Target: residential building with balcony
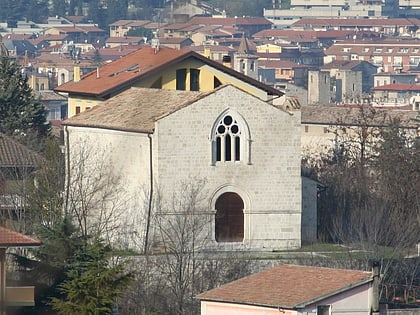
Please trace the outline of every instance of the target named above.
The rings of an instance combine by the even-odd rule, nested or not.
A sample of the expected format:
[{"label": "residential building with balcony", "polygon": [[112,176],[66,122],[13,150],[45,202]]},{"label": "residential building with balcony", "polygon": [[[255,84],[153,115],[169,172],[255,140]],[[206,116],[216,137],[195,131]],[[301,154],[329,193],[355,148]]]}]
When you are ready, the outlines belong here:
[{"label": "residential building with balcony", "polygon": [[357,39],[338,42],[325,50],[324,62],[328,63],[335,60],[360,60],[369,62],[378,67],[378,72],[407,72],[418,67],[420,59],[420,40],[412,39],[396,39],[386,38],[388,39],[366,40],[361,40]]}]

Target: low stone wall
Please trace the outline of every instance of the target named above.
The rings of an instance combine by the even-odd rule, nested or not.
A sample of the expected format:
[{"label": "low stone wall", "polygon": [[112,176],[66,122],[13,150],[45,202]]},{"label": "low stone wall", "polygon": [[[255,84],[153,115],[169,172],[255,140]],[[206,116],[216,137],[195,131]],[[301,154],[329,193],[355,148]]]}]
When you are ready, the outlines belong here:
[{"label": "low stone wall", "polygon": [[418,309],[400,309],[384,310],[386,311],[379,313],[382,315],[419,315],[420,313],[420,308],[416,308]]}]

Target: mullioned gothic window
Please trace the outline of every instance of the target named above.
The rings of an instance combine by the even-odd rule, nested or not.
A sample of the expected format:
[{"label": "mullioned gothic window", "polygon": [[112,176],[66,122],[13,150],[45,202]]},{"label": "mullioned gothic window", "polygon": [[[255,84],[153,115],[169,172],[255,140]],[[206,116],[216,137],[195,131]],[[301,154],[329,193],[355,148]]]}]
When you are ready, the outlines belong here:
[{"label": "mullioned gothic window", "polygon": [[250,165],[250,138],[249,131],[245,122],[240,115],[229,110],[220,115],[219,117],[215,122],[213,127],[211,139],[212,139],[212,164],[214,165],[219,162],[238,162],[248,158],[248,162]]}]

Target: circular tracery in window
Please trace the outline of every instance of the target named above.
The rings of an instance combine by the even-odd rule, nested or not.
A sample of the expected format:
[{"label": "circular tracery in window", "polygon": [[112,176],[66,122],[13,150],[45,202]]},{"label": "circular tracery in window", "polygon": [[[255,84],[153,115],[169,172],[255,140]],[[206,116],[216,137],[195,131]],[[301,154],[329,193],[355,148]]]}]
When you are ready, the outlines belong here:
[{"label": "circular tracery in window", "polygon": [[236,121],[229,115],[227,115],[221,120],[218,127],[217,128],[217,134],[219,135],[223,135],[229,133],[230,133],[235,135],[240,133],[239,131],[239,127]]}]

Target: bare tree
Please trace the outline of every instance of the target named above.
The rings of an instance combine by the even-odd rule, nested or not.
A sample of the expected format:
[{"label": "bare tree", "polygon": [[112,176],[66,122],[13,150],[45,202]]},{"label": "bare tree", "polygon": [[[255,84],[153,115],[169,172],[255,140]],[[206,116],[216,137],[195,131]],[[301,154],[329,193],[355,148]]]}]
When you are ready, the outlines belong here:
[{"label": "bare tree", "polygon": [[81,143],[77,146],[73,147],[71,152],[67,159],[67,178],[64,211],[75,219],[83,236],[94,235],[100,235],[109,242],[113,242],[121,236],[124,209],[127,201],[127,197],[125,193],[123,179],[118,175],[118,170],[113,167],[111,160],[105,152],[108,150],[100,150],[85,143]]},{"label": "bare tree", "polygon": [[413,138],[405,133],[398,120],[391,120],[386,115],[369,108],[363,108],[353,119],[351,128],[342,123],[330,128],[334,132],[336,145],[329,154],[313,168],[313,173],[327,188],[321,197],[320,214],[323,235],[325,239],[352,246],[356,245],[359,251],[356,255],[349,255],[349,259],[364,259],[366,266],[370,260],[380,260],[385,281],[391,281],[389,271],[392,265],[397,264],[400,258],[404,258],[418,240],[420,228],[419,215],[419,169],[418,148],[414,144]]},{"label": "bare tree", "polygon": [[199,314],[199,302],[194,298],[197,294],[221,284],[234,280],[251,273],[252,261],[243,257],[243,253],[213,253],[206,250],[210,238],[211,214],[208,210],[206,180],[192,178],[186,181],[178,183],[169,193],[161,188],[155,190],[155,196],[153,206],[152,237],[148,250],[145,255],[136,258],[133,267],[139,271],[137,281],[127,293],[120,305],[121,314],[178,314]]},{"label": "bare tree", "polygon": [[206,194],[205,189],[205,181],[199,179],[179,183],[178,189],[169,193],[170,198],[165,198],[164,192],[160,190],[155,201],[155,210],[154,223],[156,227],[156,236],[155,245],[162,251],[164,259],[160,265],[160,272],[167,280],[167,286],[172,307],[171,314],[181,314],[190,313],[194,303],[195,288],[199,275],[199,267],[197,254],[203,249],[206,241],[208,241],[209,224],[210,220],[205,201]]}]

